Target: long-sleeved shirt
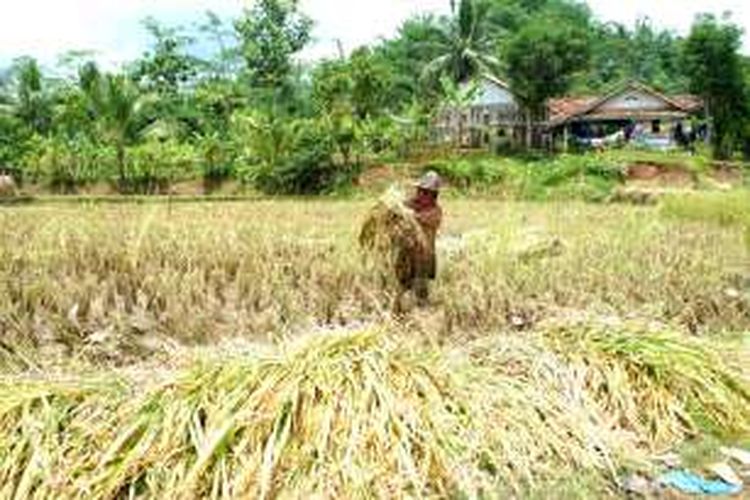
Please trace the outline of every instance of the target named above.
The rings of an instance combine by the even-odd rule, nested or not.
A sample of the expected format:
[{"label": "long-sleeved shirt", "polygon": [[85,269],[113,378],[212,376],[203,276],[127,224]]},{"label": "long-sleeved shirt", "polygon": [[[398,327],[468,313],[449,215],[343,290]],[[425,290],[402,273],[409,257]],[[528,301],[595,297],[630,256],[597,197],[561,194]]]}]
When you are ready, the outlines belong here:
[{"label": "long-sleeved shirt", "polygon": [[405,204],[414,211],[417,220],[424,231],[426,242],[426,248],[423,249],[422,255],[418,256],[419,264],[419,268],[430,277],[434,277],[436,273],[436,240],[438,232],[442,222],[442,209],[435,201],[418,197],[414,197]]}]

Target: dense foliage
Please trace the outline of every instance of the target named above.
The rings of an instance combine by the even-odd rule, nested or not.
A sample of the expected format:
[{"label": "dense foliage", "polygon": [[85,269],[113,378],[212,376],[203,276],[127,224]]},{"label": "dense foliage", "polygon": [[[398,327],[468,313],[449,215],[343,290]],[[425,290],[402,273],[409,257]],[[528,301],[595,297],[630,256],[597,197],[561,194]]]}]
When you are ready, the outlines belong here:
[{"label": "dense foliage", "polygon": [[690,78],[691,89],[705,99],[708,111],[713,123],[712,145],[717,156],[723,158],[730,156],[738,138],[742,133],[744,120],[748,111],[745,99],[746,89],[743,72],[742,61],[737,52],[741,45],[742,30],[736,26],[719,22],[712,16],[704,16],[697,20],[692,32],[685,43],[683,60],[685,68]]},{"label": "dense foliage", "polygon": [[33,58],[21,57],[0,74],[0,167],[18,178],[70,193],[87,184],[107,184],[122,192],[162,192],[181,179],[202,179],[211,190],[230,178],[271,193],[319,193],[344,185],[369,162],[419,153],[429,139],[430,122],[442,107],[462,102],[467,96],[457,84],[488,71],[510,82],[530,121],[543,118],[545,100],[559,95],[600,93],[625,80],[637,79],[668,93],[696,92],[706,100],[713,126],[711,136],[715,154],[724,159],[742,151],[750,157],[750,91],[750,62],[739,54],[741,30],[727,19],[700,17],[685,40],[642,19],[633,28],[597,20],[585,4],[570,0],[463,0],[453,2],[450,16],[419,16],[406,20],[394,37],[315,64],[302,64],[298,54],[311,43],[313,23],[300,9],[297,1],[262,0],[237,19],[225,20],[211,13],[190,28],[166,26],[151,18],[143,23],[153,42],[141,58],[112,73],[102,71],[88,52],[67,52],[56,69],[41,67]]}]

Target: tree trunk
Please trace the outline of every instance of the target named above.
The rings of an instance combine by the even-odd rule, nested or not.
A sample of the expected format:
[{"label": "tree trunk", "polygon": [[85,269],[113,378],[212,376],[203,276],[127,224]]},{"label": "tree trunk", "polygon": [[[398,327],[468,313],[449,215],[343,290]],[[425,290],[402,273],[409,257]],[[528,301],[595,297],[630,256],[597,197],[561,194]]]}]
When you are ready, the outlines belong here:
[{"label": "tree trunk", "polygon": [[526,109],[526,132],[525,143],[526,149],[532,149],[533,135],[532,115],[530,109]]},{"label": "tree trunk", "polygon": [[707,125],[707,131],[705,141],[705,145],[711,145],[715,131],[714,130],[714,122],[711,115],[712,109],[710,102],[710,99],[706,98],[705,101],[705,109]]},{"label": "tree trunk", "polygon": [[458,129],[457,148],[460,149],[463,147],[464,125],[464,112],[460,110],[459,114]]},{"label": "tree trunk", "polygon": [[125,148],[123,143],[119,142],[116,147],[118,174],[119,180],[118,178],[119,188],[120,192],[124,192],[126,180],[125,171]]}]

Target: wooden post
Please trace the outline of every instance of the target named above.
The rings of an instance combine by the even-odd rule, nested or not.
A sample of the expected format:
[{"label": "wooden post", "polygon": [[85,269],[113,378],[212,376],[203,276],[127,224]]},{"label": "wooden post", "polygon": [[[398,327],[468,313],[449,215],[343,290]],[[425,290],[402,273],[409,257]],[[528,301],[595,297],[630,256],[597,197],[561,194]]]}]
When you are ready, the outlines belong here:
[{"label": "wooden post", "polygon": [[569,150],[569,125],[566,123],[563,128],[563,149],[566,154]]},{"label": "wooden post", "polygon": [[531,149],[532,147],[533,138],[532,125],[532,121],[531,110],[527,109],[526,112],[526,127],[525,134],[526,132],[525,143],[526,149]]}]

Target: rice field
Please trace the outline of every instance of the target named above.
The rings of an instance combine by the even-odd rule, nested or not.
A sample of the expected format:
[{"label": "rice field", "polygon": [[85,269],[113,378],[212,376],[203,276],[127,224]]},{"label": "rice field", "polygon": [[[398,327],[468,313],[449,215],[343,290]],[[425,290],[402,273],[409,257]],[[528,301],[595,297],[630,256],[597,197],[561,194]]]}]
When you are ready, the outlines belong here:
[{"label": "rice field", "polygon": [[731,444],[750,440],[750,255],[744,226],[668,200],[663,208],[565,203],[528,204],[452,199],[444,202],[445,220],[438,245],[439,273],[428,310],[412,308],[397,318],[390,311],[395,291],[363,258],[356,242],[371,201],[264,201],[237,203],[110,205],[43,204],[0,208],[0,498],[344,498],[549,497],[552,492],[573,497],[618,496],[620,480],[630,472],[653,473],[655,456],[703,435]]}]

